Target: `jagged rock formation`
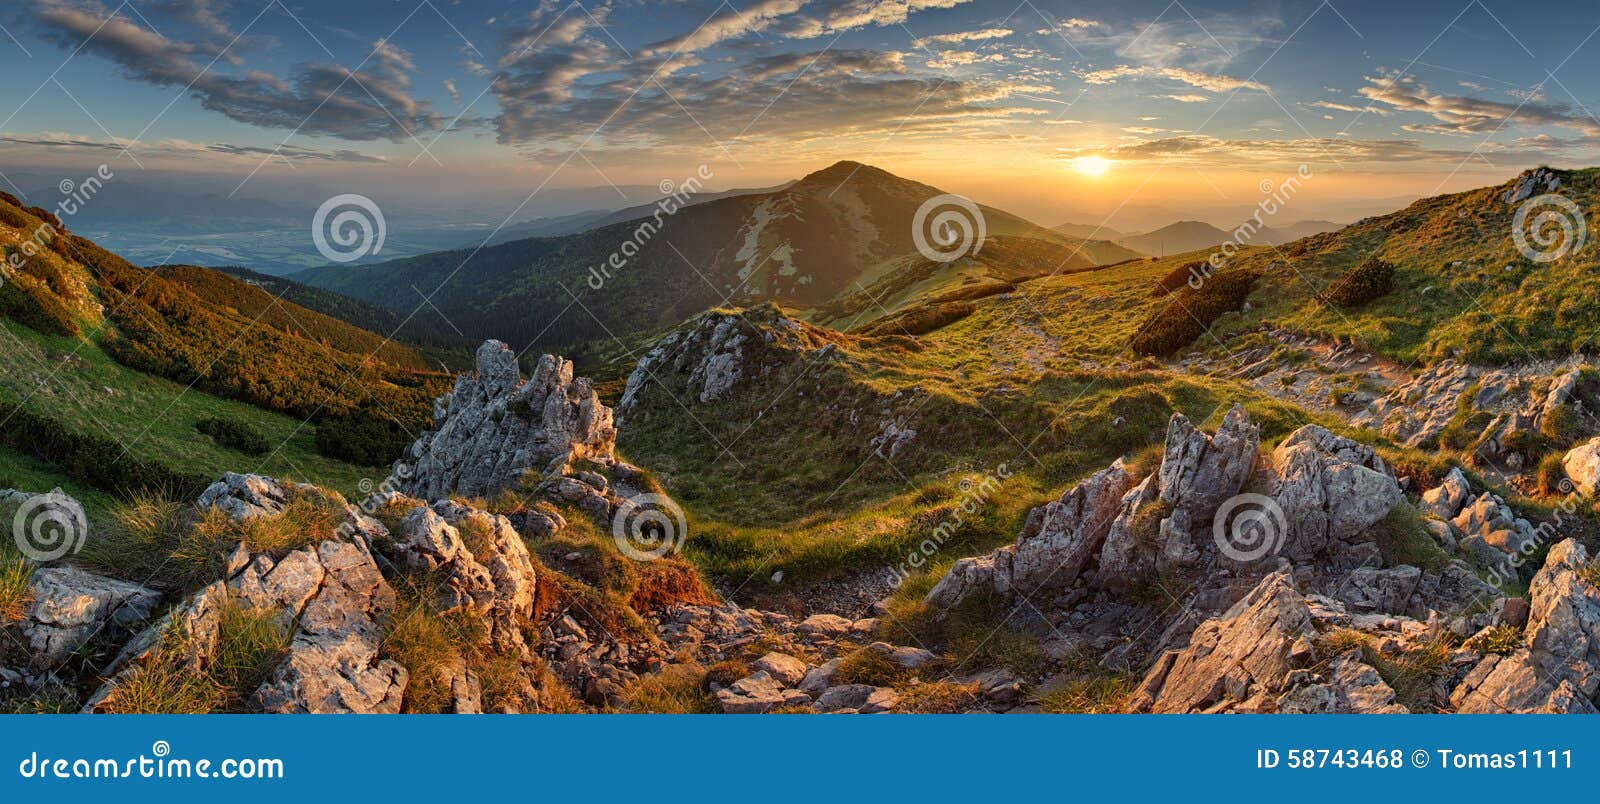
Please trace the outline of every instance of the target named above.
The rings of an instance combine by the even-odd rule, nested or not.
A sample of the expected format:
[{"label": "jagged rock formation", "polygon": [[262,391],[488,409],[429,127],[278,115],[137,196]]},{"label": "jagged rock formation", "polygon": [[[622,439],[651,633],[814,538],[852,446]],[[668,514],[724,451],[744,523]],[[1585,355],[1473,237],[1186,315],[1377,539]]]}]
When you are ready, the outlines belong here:
[{"label": "jagged rock formation", "polygon": [[137,584],[104,577],[74,567],[54,566],[37,568],[29,580],[30,603],[18,627],[31,652],[33,670],[49,670],[58,667],[76,651],[107,628],[121,629],[147,620],[161,600],[160,593]]},{"label": "jagged rock formation", "polygon": [[648,394],[657,390],[680,396],[685,403],[711,403],[733,394],[739,386],[803,359],[827,360],[838,348],[828,332],[787,316],[775,304],[769,304],[737,312],[714,311],[703,314],[692,323],[663,337],[640,361],[630,375],[617,409],[619,421],[633,412]]},{"label": "jagged rock formation", "polygon": [[1461,713],[1514,712],[1561,712],[1596,713],[1595,698],[1600,686],[1600,591],[1591,580],[1594,576],[1586,549],[1569,538],[1552,547],[1544,564],[1529,587],[1531,605],[1521,646],[1510,655],[1489,655],[1476,665],[1451,695],[1451,701]]},{"label": "jagged rock formation", "polygon": [[490,340],[481,345],[476,354],[476,375],[461,375],[451,393],[435,402],[433,428],[423,434],[394,466],[390,480],[392,487],[413,496],[434,501],[451,495],[484,496],[512,486],[530,469],[542,476],[561,476],[566,466],[579,458],[606,465],[612,462],[616,432],[611,409],[601,404],[587,379],[574,378],[572,362],[550,355],[542,356],[529,380],[521,381],[515,353],[503,343]]}]

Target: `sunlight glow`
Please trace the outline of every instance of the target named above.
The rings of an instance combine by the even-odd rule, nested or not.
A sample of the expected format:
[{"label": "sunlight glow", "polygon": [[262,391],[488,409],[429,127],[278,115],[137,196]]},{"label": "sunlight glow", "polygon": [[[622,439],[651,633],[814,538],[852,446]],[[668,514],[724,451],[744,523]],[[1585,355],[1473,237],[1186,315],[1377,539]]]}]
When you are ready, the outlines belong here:
[{"label": "sunlight glow", "polygon": [[1082,156],[1071,160],[1072,169],[1081,174],[1091,177],[1099,177],[1105,175],[1113,165],[1112,161],[1100,156]]}]

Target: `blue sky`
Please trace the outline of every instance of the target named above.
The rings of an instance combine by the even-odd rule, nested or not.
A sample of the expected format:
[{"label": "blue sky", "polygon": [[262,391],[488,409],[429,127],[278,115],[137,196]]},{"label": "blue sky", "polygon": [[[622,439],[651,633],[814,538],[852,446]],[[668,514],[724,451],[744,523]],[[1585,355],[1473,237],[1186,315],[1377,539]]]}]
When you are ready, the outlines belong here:
[{"label": "blue sky", "polygon": [[850,157],[1040,216],[1110,208],[1120,203],[1191,205],[1248,197],[1256,179],[1309,163],[1324,177],[1322,201],[1414,195],[1498,181],[1533,163],[1590,164],[1600,150],[1600,5],[1590,2],[1022,2],[971,0],[800,0],[511,2],[420,0],[323,3],[271,0],[12,0],[1,14],[0,168],[68,169],[113,159],[134,171],[199,171],[240,177],[296,175],[326,182],[346,177],[434,188],[652,185],[710,164],[720,186],[767,185]]}]

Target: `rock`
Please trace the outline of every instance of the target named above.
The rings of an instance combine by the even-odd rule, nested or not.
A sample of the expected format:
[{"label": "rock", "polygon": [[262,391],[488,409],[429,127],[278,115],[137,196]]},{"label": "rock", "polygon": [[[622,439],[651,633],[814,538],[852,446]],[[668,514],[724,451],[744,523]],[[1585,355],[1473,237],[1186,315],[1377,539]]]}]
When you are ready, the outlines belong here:
[{"label": "rock", "polygon": [[837,615],[823,613],[811,615],[803,620],[798,626],[798,631],[814,636],[839,637],[851,632],[853,625],[852,621]]},{"label": "rock", "polygon": [[1162,713],[1195,713],[1241,709],[1249,712],[1266,706],[1282,692],[1285,677],[1307,654],[1296,647],[1313,636],[1311,615],[1304,599],[1295,589],[1287,573],[1279,572],[1267,576],[1220,618],[1203,622],[1194,632],[1187,647],[1165,653],[1150,670],[1130,701],[1132,711]]},{"label": "rock", "polygon": [[1530,605],[1522,648],[1507,656],[1488,656],[1467,675],[1451,694],[1451,702],[1462,713],[1597,712],[1592,700],[1600,686],[1600,591],[1582,576],[1589,560],[1585,549],[1573,539],[1566,539],[1550,549],[1545,564],[1529,585]]},{"label": "rock", "polygon": [[985,699],[994,703],[1004,705],[1015,703],[1021,699],[1024,691],[1023,681],[1010,668],[998,667],[961,679],[961,683],[977,684],[979,694]]},{"label": "rock", "polygon": [[1409,601],[1418,587],[1422,577],[1422,570],[1416,567],[1404,565],[1387,569],[1364,567],[1353,570],[1338,586],[1335,596],[1346,603],[1352,611],[1402,614],[1407,611]]},{"label": "rock", "polygon": [[808,668],[805,662],[788,655],[774,652],[769,652],[753,664],[754,669],[765,672],[785,688],[799,687],[808,674]]},{"label": "rock", "polygon": [[894,710],[898,704],[898,693],[891,688],[879,687],[874,689],[867,699],[857,708],[860,714],[873,714],[889,712]]},{"label": "rock", "polygon": [[1562,466],[1567,476],[1578,492],[1587,496],[1597,496],[1600,492],[1600,437],[1596,437],[1566,453],[1562,460]]},{"label": "rock", "polygon": [[1295,563],[1306,561],[1340,543],[1370,542],[1373,538],[1367,530],[1385,518],[1404,495],[1382,459],[1370,447],[1334,434],[1319,425],[1306,425],[1295,431],[1275,448],[1270,461],[1280,481],[1272,497],[1285,514],[1288,529],[1281,553]]},{"label": "rock", "polygon": [[1550,193],[1560,188],[1562,182],[1560,176],[1547,168],[1540,167],[1523,173],[1502,195],[1502,201],[1509,205],[1515,205],[1535,195]]},{"label": "rock", "polygon": [[894,646],[881,642],[876,642],[868,645],[868,649],[880,653],[901,669],[915,669],[921,667],[937,660],[937,655],[925,649],[902,646]]},{"label": "rock", "polygon": [[995,589],[1001,593],[1012,592],[1026,596],[1071,586],[1087,563],[1098,553],[1118,511],[1121,499],[1136,483],[1119,461],[1073,487],[1058,499],[1031,513],[1012,550],[1010,578],[995,577]]},{"label": "rock", "polygon": [[[235,522],[241,522],[260,517],[271,517],[282,513],[288,502],[289,491],[275,479],[259,475],[228,472],[217,482],[206,488],[197,499],[197,506],[202,510],[214,507],[219,509]],[[299,485],[296,490],[315,490],[311,486]]]},{"label": "rock", "polygon": [[560,468],[582,458],[605,466],[613,463],[616,432],[611,409],[601,404],[588,379],[574,378],[572,362],[552,355],[542,355],[530,379],[520,381],[515,353],[499,341],[487,341],[477,350],[477,374],[460,376],[451,392],[436,403],[432,429],[424,433],[394,466],[389,482],[393,488],[428,501],[454,496],[487,496],[516,484],[529,469],[545,477],[560,475]]},{"label": "rock", "polygon": [[818,697],[827,689],[833,686],[841,660],[834,657],[818,667],[808,671],[798,686],[798,689],[814,698]]},{"label": "rock", "polygon": [[897,704],[899,695],[889,688],[882,688],[864,684],[849,684],[830,687],[817,698],[813,706],[820,712],[856,712],[867,714],[891,711]]},{"label": "rock", "polygon": [[737,681],[725,689],[717,691],[716,697],[724,712],[730,714],[763,714],[786,703],[785,685],[765,671],[761,670]]},{"label": "rock", "polygon": [[1460,511],[1462,507],[1471,496],[1470,486],[1465,476],[1459,468],[1453,467],[1443,480],[1439,487],[1424,492],[1422,496],[1424,509],[1444,520],[1453,519]]},{"label": "rock", "polygon": [[1182,511],[1195,523],[1207,521],[1225,501],[1237,494],[1253,471],[1259,448],[1259,429],[1251,424],[1243,407],[1235,405],[1225,416],[1214,436],[1207,436],[1181,414],[1174,414],[1168,425],[1162,462],[1158,474],[1160,499],[1172,507],[1174,512]]},{"label": "rock", "polygon": [[1530,606],[1525,598],[1517,597],[1498,598],[1491,607],[1490,611],[1498,625],[1522,628],[1526,626],[1530,612]]},{"label": "rock", "polygon": [[1134,484],[1120,461],[1069,489],[1059,499],[1031,511],[1014,545],[1003,547],[986,557],[960,559],[925,598],[931,605],[948,610],[976,592],[993,592],[1005,597],[1015,594],[1032,595],[1071,587],[1086,564],[1099,552],[1120,507],[1122,498]]},{"label": "rock", "polygon": [[1395,702],[1395,692],[1381,677],[1376,670],[1362,661],[1360,649],[1351,649],[1335,658],[1318,682],[1297,685],[1277,700],[1277,712],[1285,714],[1404,714],[1410,711]]},{"label": "rock", "polygon": [[21,636],[27,641],[32,667],[37,670],[48,670],[60,666],[79,648],[109,628],[112,632],[148,619],[163,599],[160,593],[136,584],[104,577],[71,567],[36,567],[28,581],[31,601],[19,625]]}]

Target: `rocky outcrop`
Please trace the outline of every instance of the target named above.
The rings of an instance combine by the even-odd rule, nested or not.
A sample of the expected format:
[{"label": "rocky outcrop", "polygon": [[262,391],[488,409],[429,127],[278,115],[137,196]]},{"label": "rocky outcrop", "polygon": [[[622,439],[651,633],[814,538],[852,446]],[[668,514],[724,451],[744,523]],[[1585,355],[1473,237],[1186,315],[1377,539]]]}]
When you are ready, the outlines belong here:
[{"label": "rocky outcrop", "polygon": [[1287,519],[1287,529],[1281,554],[1298,563],[1320,554],[1331,554],[1343,566],[1352,568],[1378,556],[1368,529],[1385,518],[1403,497],[1397,482],[1384,463],[1370,447],[1332,433],[1319,425],[1306,425],[1282,441],[1272,453],[1271,464],[1278,481],[1272,497]]},{"label": "rocky outcrop", "polygon": [[1531,602],[1521,647],[1510,655],[1490,655],[1477,664],[1451,695],[1451,702],[1463,713],[1596,712],[1595,699],[1600,686],[1600,591],[1589,579],[1593,577],[1587,550],[1570,538],[1551,548],[1545,563],[1529,587]]},{"label": "rocky outcrop", "polygon": [[1160,713],[1192,713],[1234,711],[1269,711],[1284,691],[1289,671],[1310,666],[1314,656],[1311,639],[1314,634],[1310,610],[1286,573],[1275,573],[1264,579],[1220,619],[1207,621],[1196,629],[1185,649],[1165,653],[1148,672],[1129,705],[1133,711]]},{"label": "rocky outcrop", "polygon": [[436,400],[432,429],[424,433],[394,466],[389,484],[403,493],[431,501],[455,495],[486,496],[514,485],[530,470],[544,477],[561,475],[568,464],[580,458],[606,465],[612,462],[616,433],[611,409],[601,404],[588,380],[574,377],[572,362],[548,354],[540,358],[530,379],[520,380],[515,352],[499,341],[486,341],[476,352],[476,375],[461,375],[451,393]]},{"label": "rocky outcrop", "polygon": [[1547,168],[1541,167],[1527,171],[1514,180],[1510,187],[1502,193],[1501,200],[1508,205],[1515,205],[1533,196],[1557,191],[1562,185],[1562,180],[1559,174]]},{"label": "rocky outcrop", "polygon": [[660,391],[686,403],[710,404],[736,394],[741,386],[772,372],[804,360],[827,360],[838,353],[837,344],[827,331],[787,316],[776,305],[768,304],[736,312],[718,310],[705,313],[689,325],[662,338],[639,362],[629,377],[617,409],[619,421],[635,411],[645,398]]},{"label": "rocky outcrop", "polygon": [[1276,702],[1276,712],[1284,714],[1404,714],[1410,711],[1395,701],[1395,692],[1374,668],[1364,662],[1360,649],[1351,649],[1333,659],[1325,671],[1319,674],[1308,671],[1292,672],[1286,682],[1290,689]]},{"label": "rocky outcrop", "polygon": [[1098,553],[1117,514],[1121,501],[1134,483],[1119,461],[1067,491],[1057,500],[1032,510],[1015,544],[1002,547],[989,556],[961,559],[926,597],[930,603],[948,609],[976,592],[991,592],[1004,596],[1019,594],[1026,596],[1070,587],[1088,562]]}]

